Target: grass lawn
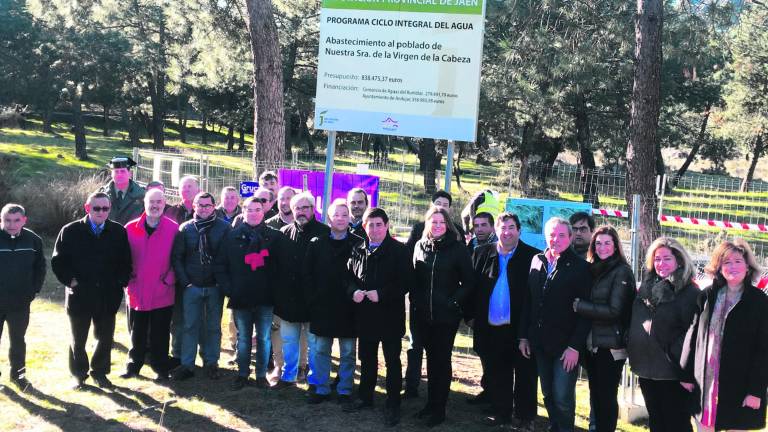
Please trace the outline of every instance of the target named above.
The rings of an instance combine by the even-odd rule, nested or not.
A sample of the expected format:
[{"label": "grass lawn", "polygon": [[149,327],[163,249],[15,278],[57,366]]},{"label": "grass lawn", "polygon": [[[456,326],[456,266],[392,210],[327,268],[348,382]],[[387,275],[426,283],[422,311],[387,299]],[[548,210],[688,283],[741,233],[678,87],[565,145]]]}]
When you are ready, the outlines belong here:
[{"label": "grass lawn", "polygon": [[[151,379],[154,375],[147,365],[142,371],[144,379],[121,380],[118,376],[124,370],[130,345],[124,312],[118,313],[110,379],[117,385],[114,390],[92,389],[80,392],[71,389],[72,380],[67,369],[67,353],[70,336],[68,321],[63,308],[63,292],[50,271],[43,292],[33,303],[30,324],[27,334],[27,375],[33,386],[21,390],[7,381],[7,335],[0,343],[0,368],[4,373],[0,383],[0,431],[66,431],[89,432],[141,430],[146,431],[303,431],[355,431],[384,430],[380,409],[383,405],[383,358],[380,358],[380,372],[375,411],[352,414],[343,413],[340,406],[333,402],[310,406],[305,401],[306,385],[301,385],[295,390],[264,390],[248,387],[238,392],[230,391],[229,386],[235,375],[234,367],[226,364],[230,351],[223,349],[220,364],[224,369],[224,377],[218,381],[209,380],[200,373],[189,381],[158,384]],[[465,404],[465,398],[479,392],[480,361],[466,350],[472,344],[468,337],[459,336],[454,356],[454,380],[448,408],[448,421],[438,430],[452,432],[485,429],[478,422],[483,416],[479,409]],[[412,431],[423,430],[411,416],[425,404],[426,383],[422,383],[422,398],[403,403],[401,424],[395,430]],[[588,392],[585,381],[578,384],[577,424],[582,431],[588,422]],[[540,400],[538,430],[546,431],[546,413]],[[645,431],[645,427],[621,423],[619,431]],[[53,239],[45,239],[46,249],[50,253]],[[406,343],[401,357],[404,363]],[[229,314],[225,311],[225,324]]]}]

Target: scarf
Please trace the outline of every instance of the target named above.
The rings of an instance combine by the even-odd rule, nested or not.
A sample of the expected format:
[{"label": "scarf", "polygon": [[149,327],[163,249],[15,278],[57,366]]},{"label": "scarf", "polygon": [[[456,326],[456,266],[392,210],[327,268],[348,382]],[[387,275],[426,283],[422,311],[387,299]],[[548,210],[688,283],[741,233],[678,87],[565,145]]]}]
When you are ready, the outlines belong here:
[{"label": "scarf", "polygon": [[659,278],[653,271],[642,283],[638,292],[638,296],[653,312],[659,304],[673,301],[676,293],[686,286],[682,278],[683,269],[679,268],[666,278]]},{"label": "scarf", "polygon": [[201,262],[204,265],[210,265],[213,259],[211,251],[209,233],[216,220],[216,213],[214,212],[206,219],[200,219],[196,214],[194,217],[194,224],[199,234],[198,248]]},{"label": "scarf", "polygon": [[595,256],[595,262],[590,264],[590,270],[595,280],[599,278],[611,270],[618,265],[620,261],[618,255],[614,255],[602,261],[599,257]]}]

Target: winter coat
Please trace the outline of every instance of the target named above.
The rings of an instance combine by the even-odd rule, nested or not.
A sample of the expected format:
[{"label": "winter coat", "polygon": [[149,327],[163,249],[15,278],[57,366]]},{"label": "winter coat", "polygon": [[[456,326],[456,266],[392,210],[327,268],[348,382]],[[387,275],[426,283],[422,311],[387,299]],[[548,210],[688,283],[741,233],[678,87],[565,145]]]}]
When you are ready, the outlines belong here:
[{"label": "winter coat", "polygon": [[174,205],[168,206],[167,205],[164,211],[164,215],[174,221],[179,225],[183,224],[183,223],[192,219],[194,215],[194,209],[187,209],[183,202]]},{"label": "winter coat", "polygon": [[461,243],[453,236],[447,233],[443,237],[437,240],[429,239],[421,239],[416,243],[412,261],[414,268],[414,283],[411,289],[410,297],[412,305],[412,309],[416,316],[426,321],[446,324],[458,322],[463,316],[465,304],[467,297],[474,289],[474,277],[471,259],[465,245]]},{"label": "winter coat", "polygon": [[183,291],[189,284],[201,287],[211,287],[217,285],[214,273],[214,262],[224,242],[225,237],[231,228],[225,221],[217,217],[215,221],[208,232],[209,246],[212,259],[212,263],[202,264],[199,248],[200,234],[193,220],[187,221],[180,226],[174,242],[172,260],[178,288]]},{"label": "winter coat", "polygon": [[30,303],[41,289],[46,275],[46,265],[41,238],[31,230],[23,228],[17,236],[13,237],[5,231],[0,230],[0,275],[0,313],[28,309]]},{"label": "winter coat", "polygon": [[467,314],[467,319],[474,319],[473,346],[477,353],[492,348],[500,344],[508,344],[517,345],[518,329],[527,288],[527,277],[533,257],[541,251],[519,240],[514,254],[509,260],[506,267],[510,304],[510,325],[494,326],[494,335],[504,334],[503,340],[489,339],[490,326],[488,319],[491,296],[495,288],[499,275],[500,268],[497,244],[488,244],[477,247],[474,252],[472,260],[475,277],[475,288],[471,294]]},{"label": "winter coat", "polygon": [[305,260],[310,241],[316,237],[326,237],[330,235],[330,228],[313,218],[303,226],[295,222],[285,226],[279,230],[291,240],[291,261],[290,270],[286,273],[289,277],[287,284],[283,286],[276,292],[275,313],[282,319],[289,322],[308,322],[310,318],[309,308],[305,294],[305,289],[302,285],[303,281],[301,276],[306,267]]},{"label": "winter coat", "polygon": [[541,350],[553,357],[559,358],[568,347],[583,352],[591,322],[572,311],[575,298],[588,298],[592,284],[592,277],[587,263],[568,248],[558,258],[555,268],[549,276],[547,272],[547,259],[544,253],[536,255],[532,260],[529,270],[526,297],[524,303],[519,330],[520,339],[528,339],[531,346]]},{"label": "winter coat", "polygon": [[627,344],[630,365],[633,373],[643,378],[658,380],[679,380],[683,377],[680,365],[681,354],[686,333],[692,322],[695,313],[699,289],[691,280],[682,280],[679,270],[665,279],[659,279],[653,272],[643,280],[633,304]]},{"label": "winter coat", "polygon": [[145,189],[132,180],[129,180],[129,185],[124,195],[122,200],[118,200],[113,180],[99,189],[99,192],[106,193],[109,197],[111,204],[111,208],[109,218],[122,226],[141,215],[144,211],[144,203]]},{"label": "winter coat", "polygon": [[[116,313],[122,301],[123,289],[127,284],[132,272],[131,252],[125,228],[117,223],[110,220],[105,221],[103,230],[98,237],[93,233],[87,216],[64,226],[59,233],[55,243],[51,261],[51,267],[59,282],[66,286],[65,306],[68,314],[78,316],[97,316]],[[78,281],[77,287],[68,287],[74,277]]]},{"label": "winter coat", "polygon": [[270,218],[265,221],[266,225],[274,229],[279,230],[288,224],[286,223],[281,219],[279,214],[276,215]]},{"label": "winter coat", "polygon": [[412,283],[412,266],[407,246],[387,235],[382,243],[373,252],[368,249],[368,240],[353,248],[347,267],[350,272],[347,289],[350,300],[356,290],[370,291],[377,290],[379,301],[375,303],[370,301],[367,297],[360,302],[353,305],[355,317],[356,332],[358,337],[369,339],[382,339],[402,338],[405,333],[405,295]]},{"label": "winter coat", "polygon": [[289,240],[280,232],[268,227],[262,223],[254,227],[244,223],[228,232],[219,253],[215,256],[214,274],[218,285],[222,293],[229,298],[228,307],[232,309],[244,309],[260,306],[274,306],[274,291],[283,289],[288,271],[296,271],[287,266],[291,261]]},{"label": "winter coat", "polygon": [[146,213],[139,218],[134,220],[125,225],[130,246],[133,265],[133,271],[126,289],[127,303],[130,308],[137,311],[149,311],[164,308],[174,304],[175,292],[175,276],[171,261],[174,240],[180,227],[172,220],[163,215],[152,234],[148,235],[146,228]]},{"label": "winter coat", "polygon": [[316,237],[311,240],[307,253],[303,285],[306,290],[305,297],[308,303],[310,314],[310,332],[318,336],[329,337],[342,337],[346,338],[355,337],[353,301],[347,293],[347,263],[351,257],[352,249],[363,242],[362,238],[349,233],[343,240],[336,240],[329,237]]},{"label": "winter coat", "polygon": [[[766,389],[768,385],[768,297],[754,286],[746,285],[740,300],[730,311],[726,317],[721,344],[719,379],[717,398],[716,429],[734,429],[738,430],[763,429],[766,424]],[[697,382],[699,390],[702,386],[707,360],[707,346],[711,316],[719,290],[726,287],[710,286],[702,292],[698,299],[696,316],[688,333],[682,357],[682,363],[685,373],[684,382]],[[753,395],[761,399],[760,409],[756,410],[741,406],[746,395]],[[698,400],[699,409],[704,400]],[[697,391],[697,396],[701,396],[701,392]]]},{"label": "winter coat", "polygon": [[236,217],[242,214],[242,208],[238,204],[235,209],[231,217],[227,216],[225,209],[221,206],[217,207],[215,211],[218,219],[220,219],[229,225],[233,222]]},{"label": "winter coat", "polygon": [[590,299],[580,299],[577,305],[577,313],[583,317],[591,320],[591,344],[592,348],[622,349],[626,347],[626,336],[630,321],[632,304],[636,295],[635,280],[634,275],[629,265],[617,258],[610,258],[604,261],[599,261],[590,265],[594,281]]}]

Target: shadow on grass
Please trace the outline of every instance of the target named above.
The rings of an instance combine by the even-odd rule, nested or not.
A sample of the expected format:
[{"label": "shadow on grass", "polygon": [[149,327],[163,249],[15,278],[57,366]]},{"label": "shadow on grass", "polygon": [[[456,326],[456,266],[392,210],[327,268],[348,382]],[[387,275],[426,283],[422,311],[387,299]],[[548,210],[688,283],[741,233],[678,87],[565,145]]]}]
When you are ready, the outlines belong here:
[{"label": "shadow on grass", "polygon": [[[44,394],[30,385],[21,393],[10,387],[2,387],[2,393],[12,402],[22,407],[31,415],[42,417],[49,423],[57,426],[66,431],[85,430],[91,430],[95,427],[101,431],[131,431],[132,429],[113,419],[105,419],[95,412],[84,405],[63,401],[53,396]],[[32,400],[28,396],[56,407],[52,408],[46,407]]]}]

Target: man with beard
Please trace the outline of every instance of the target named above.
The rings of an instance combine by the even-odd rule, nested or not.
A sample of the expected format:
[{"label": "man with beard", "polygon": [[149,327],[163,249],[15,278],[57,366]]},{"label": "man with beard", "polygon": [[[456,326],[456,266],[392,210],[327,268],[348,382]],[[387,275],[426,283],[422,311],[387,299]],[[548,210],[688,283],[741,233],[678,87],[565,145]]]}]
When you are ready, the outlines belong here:
[{"label": "man with beard", "polygon": [[171,262],[171,254],[178,227],[176,223],[162,214],[166,203],[164,193],[157,189],[153,189],[145,194],[145,211],[142,216],[129,222],[126,226],[128,241],[130,245],[133,268],[132,276],[127,285],[126,290],[128,310],[128,320],[131,338],[131,346],[128,364],[122,378],[129,378],[138,376],[145,360],[147,344],[149,341],[151,366],[157,375],[157,380],[164,380],[168,378],[168,352],[170,323],[175,295],[175,277]]},{"label": "man with beard", "polygon": [[127,284],[132,272],[131,252],[124,226],[108,219],[110,211],[110,198],[105,192],[95,192],[88,197],[85,204],[86,216],[64,226],[58,235],[51,260],[51,267],[59,282],[65,286],[66,294],[65,305],[72,332],[72,340],[68,356],[70,372],[76,380],[75,389],[82,390],[89,375],[89,359],[85,349],[91,324],[97,344],[90,362],[90,375],[99,386],[109,388],[113,386],[107,376],[111,368],[111,354],[115,325],[115,316],[123,298],[123,289]]},{"label": "man with beard", "polygon": [[369,201],[367,193],[361,188],[354,188],[349,191],[347,197],[347,202],[351,214],[350,223],[350,231],[359,237],[365,238],[366,235],[363,226],[363,216],[369,205]]},{"label": "man with beard", "polygon": [[578,256],[586,260],[586,256],[595,226],[594,218],[586,212],[577,212],[570,216],[569,219],[573,232],[572,246]]},{"label": "man with beard", "polygon": [[[277,385],[281,388],[293,386],[299,378],[300,372],[300,366],[306,369],[300,362],[303,353],[307,350],[300,342],[301,336],[306,334],[309,351],[307,361],[311,369],[313,349],[308,336],[309,318],[309,312],[301,279],[297,271],[293,271],[291,280],[277,292],[275,312],[282,319],[280,329],[283,347],[283,357],[284,363],[281,378]],[[314,212],[315,198],[308,192],[302,192],[291,199],[291,207],[295,222],[280,229],[292,242],[293,269],[305,269],[306,251],[312,238],[329,236],[330,230],[328,226],[316,221]],[[314,384],[311,380],[308,376],[309,383]]]},{"label": "man with beard", "polygon": [[293,223],[293,215],[290,206],[291,199],[296,195],[296,191],[291,187],[285,186],[279,189],[277,196],[278,200],[277,202],[279,211],[276,215],[267,220],[266,219],[266,224],[272,228],[280,230],[282,227]]},{"label": "man with beard", "polygon": [[203,351],[203,368],[209,379],[219,379],[218,363],[221,347],[221,324],[223,297],[214,275],[214,262],[225,237],[230,230],[229,224],[219,218],[214,210],[214,198],[210,193],[201,192],[193,199],[194,217],[180,226],[174,245],[173,254],[173,263],[178,285],[183,292],[184,327],[182,349],[182,366],[174,371],[172,378],[176,380],[184,380],[192,377],[201,327],[205,335],[206,346]]}]

